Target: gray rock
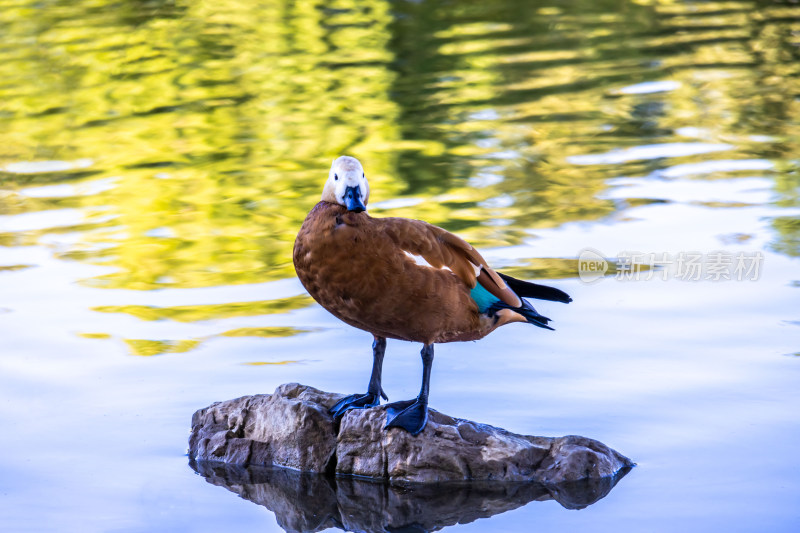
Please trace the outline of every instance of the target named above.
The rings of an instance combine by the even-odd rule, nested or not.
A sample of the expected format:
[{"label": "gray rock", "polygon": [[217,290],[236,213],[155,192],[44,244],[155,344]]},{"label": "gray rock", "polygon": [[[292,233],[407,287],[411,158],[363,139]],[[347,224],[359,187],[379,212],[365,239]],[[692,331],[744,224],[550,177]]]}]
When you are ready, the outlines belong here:
[{"label": "gray rock", "polygon": [[278,387],[274,394],[250,396],[213,404],[193,415],[189,451],[190,458],[196,461],[216,461],[236,465],[282,466],[306,472],[362,476],[400,484],[463,481],[536,481],[547,484],[611,477],[633,465],[632,461],[598,441],[578,436],[551,438],[518,435],[496,427],[450,417],[431,409],[427,426],[419,435],[413,436],[400,429],[384,430],[386,415],[384,407],[349,411],[342,419],[338,431],[327,410],[343,395],[324,392],[301,384],[285,384]]},{"label": "gray rock", "polygon": [[194,413],[189,444],[190,456],[197,459],[211,460],[240,465],[272,465],[310,472],[325,472],[334,455],[336,444],[336,434],[333,422],[327,411],[342,395],[327,393],[298,384],[285,384],[278,387],[274,394],[247,396],[213,404]]}]

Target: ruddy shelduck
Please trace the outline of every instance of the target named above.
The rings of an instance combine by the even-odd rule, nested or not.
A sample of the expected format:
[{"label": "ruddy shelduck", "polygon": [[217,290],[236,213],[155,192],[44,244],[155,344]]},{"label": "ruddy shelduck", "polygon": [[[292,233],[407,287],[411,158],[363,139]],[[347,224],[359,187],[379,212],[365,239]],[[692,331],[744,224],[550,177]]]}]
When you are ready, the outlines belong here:
[{"label": "ruddy shelduck", "polygon": [[374,336],[372,373],[366,393],[347,396],[331,408],[331,414],[337,419],[350,409],[374,407],[380,404],[380,397],[388,399],[381,386],[382,365],[387,338],[422,343],[423,378],[419,396],[415,399],[387,404],[387,428],[400,427],[415,435],[426,426],[430,376],[435,343],[478,340],[502,325],[514,322],[526,322],[549,330],[549,319],[541,315],[526,301],[525,297],[569,303],[572,299],[561,290],[516,279],[493,270],[472,246],[454,234],[422,221],[395,217],[373,218],[366,212],[370,190],[361,163],[353,157],[341,156],[333,161],[320,201],[307,216],[296,238],[293,255],[296,272],[303,285],[317,302],[339,319]]}]

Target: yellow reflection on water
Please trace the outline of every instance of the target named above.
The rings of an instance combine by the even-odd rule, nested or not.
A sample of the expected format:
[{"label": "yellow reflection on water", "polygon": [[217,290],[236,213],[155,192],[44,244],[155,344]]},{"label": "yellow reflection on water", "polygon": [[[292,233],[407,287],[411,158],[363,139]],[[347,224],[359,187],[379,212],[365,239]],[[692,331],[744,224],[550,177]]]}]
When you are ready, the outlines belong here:
[{"label": "yellow reflection on water", "polygon": [[283,313],[305,307],[311,304],[313,300],[308,296],[302,295],[281,299],[247,302],[241,302],[221,304],[163,307],[137,305],[115,306],[98,306],[91,309],[95,311],[107,313],[125,313],[140,319],[151,321],[168,319],[180,322],[193,322],[209,320]]},{"label": "yellow reflection on water", "polygon": [[152,356],[161,355],[169,353],[185,353],[195,348],[200,344],[201,340],[158,340],[136,339],[126,339],[124,340],[133,355],[144,356]]},{"label": "yellow reflection on water", "polygon": [[111,339],[112,337],[110,334],[106,333],[92,333],[86,332],[88,333],[79,333],[78,336],[83,338],[92,339]]},{"label": "yellow reflection on water", "polygon": [[265,338],[288,337],[310,332],[312,329],[302,329],[291,327],[263,327],[259,328],[239,328],[223,332],[219,335],[230,337],[260,337]]}]

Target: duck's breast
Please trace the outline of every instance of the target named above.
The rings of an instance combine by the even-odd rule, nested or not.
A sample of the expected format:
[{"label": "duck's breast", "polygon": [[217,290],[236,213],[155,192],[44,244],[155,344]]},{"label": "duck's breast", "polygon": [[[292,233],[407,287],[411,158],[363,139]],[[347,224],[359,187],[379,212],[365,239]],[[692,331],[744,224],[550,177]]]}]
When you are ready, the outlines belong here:
[{"label": "duck's breast", "polygon": [[321,201],[307,216],[296,239],[294,250],[294,263],[299,278],[314,299],[338,318],[353,326],[384,337],[427,343],[479,339],[483,329],[477,306],[469,295],[469,288],[449,270],[420,265],[394,240],[379,219],[374,219],[365,213],[353,213],[336,204]]}]

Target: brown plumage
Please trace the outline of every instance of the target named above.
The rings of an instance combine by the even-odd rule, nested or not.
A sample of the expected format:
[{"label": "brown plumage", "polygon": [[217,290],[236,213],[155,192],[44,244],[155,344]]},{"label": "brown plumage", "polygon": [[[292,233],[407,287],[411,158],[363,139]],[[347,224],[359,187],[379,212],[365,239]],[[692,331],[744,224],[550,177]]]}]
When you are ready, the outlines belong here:
[{"label": "brown plumage", "polygon": [[[476,282],[475,264],[486,265],[479,254],[467,243],[442,229],[421,221],[398,218],[372,218],[365,212],[348,212],[344,206],[322,201],[312,209],[302,226],[295,242],[294,261],[298,276],[313,298],[342,321],[378,336],[427,344],[480,339],[497,327],[500,320],[481,315],[475,302],[469,295]],[[421,256],[430,266],[419,265],[411,255]]]},{"label": "brown plumage", "polygon": [[[387,427],[398,426],[416,434],[424,428],[427,410],[428,379],[434,343],[480,339],[501,325],[511,322],[528,322],[550,329],[545,319],[519,296],[538,296],[534,292],[551,291],[545,298],[568,302],[570,297],[560,291],[523,282],[497,274],[470,244],[443,229],[421,221],[393,217],[373,218],[365,212],[369,189],[359,161],[345,156],[334,161],[321,200],[307,216],[297,236],[293,257],[298,277],[313,298],[336,317],[353,326],[371,333],[375,336],[373,373],[367,395],[348,397],[333,408],[334,415],[341,416],[350,408],[369,407],[379,404],[381,366],[386,337],[423,343],[424,380],[420,396],[415,402],[399,402],[388,406],[389,420]],[[510,289],[504,278],[519,287],[516,292]],[[474,297],[473,288],[481,294]]]}]

